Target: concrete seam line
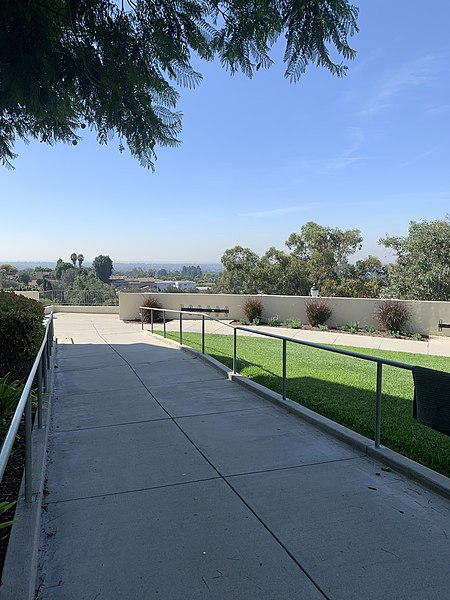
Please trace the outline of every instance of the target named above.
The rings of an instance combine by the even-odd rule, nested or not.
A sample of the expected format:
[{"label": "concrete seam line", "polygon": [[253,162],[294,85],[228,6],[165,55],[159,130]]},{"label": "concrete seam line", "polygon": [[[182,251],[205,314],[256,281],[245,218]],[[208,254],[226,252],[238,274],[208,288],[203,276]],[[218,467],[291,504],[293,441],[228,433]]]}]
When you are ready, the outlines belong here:
[{"label": "concrete seam line", "polygon": [[229,379],[298,417],[312,424],[362,452],[369,457],[384,463],[435,492],[450,499],[450,479],[439,473],[388,448],[375,448],[374,441],[303,406],[289,399],[283,400],[281,395],[239,374],[234,374],[232,370],[208,355],[187,346],[183,346],[172,340],[165,339],[168,345],[179,348],[185,352],[194,354],[224,373]]}]

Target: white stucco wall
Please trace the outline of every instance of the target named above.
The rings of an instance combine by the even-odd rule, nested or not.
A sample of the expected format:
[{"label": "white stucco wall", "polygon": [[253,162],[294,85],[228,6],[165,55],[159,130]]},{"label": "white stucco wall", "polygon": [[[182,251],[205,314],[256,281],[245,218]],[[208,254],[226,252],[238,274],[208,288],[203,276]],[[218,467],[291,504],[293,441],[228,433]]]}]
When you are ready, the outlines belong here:
[{"label": "white stucco wall", "polygon": [[63,305],[52,305],[45,307],[45,314],[49,314],[50,312],[61,313],[65,312],[68,313],[74,313],[97,314],[119,314],[119,306],[95,306]]},{"label": "white stucco wall", "polygon": [[[230,313],[222,318],[239,319],[244,316],[243,305],[246,299],[253,296],[225,294],[195,294],[153,293],[139,294],[119,293],[119,317],[123,320],[132,320],[139,319],[139,307],[147,296],[159,299],[163,308],[179,310],[181,307],[228,308]],[[378,327],[375,315],[376,307],[380,301],[379,299],[364,298],[360,299],[331,297],[325,298],[334,312],[328,322],[330,326],[347,324],[358,321],[361,327],[367,326]],[[450,302],[418,301],[405,301],[411,313],[411,318],[407,326],[409,331],[424,334],[437,333],[439,319],[450,324]],[[283,320],[291,318],[296,318],[306,324],[305,302],[309,297],[293,296],[258,295],[263,305],[263,319],[266,321],[276,313]]]},{"label": "white stucco wall", "polygon": [[24,296],[31,299],[38,300],[39,300],[39,291],[14,291],[15,294]]}]

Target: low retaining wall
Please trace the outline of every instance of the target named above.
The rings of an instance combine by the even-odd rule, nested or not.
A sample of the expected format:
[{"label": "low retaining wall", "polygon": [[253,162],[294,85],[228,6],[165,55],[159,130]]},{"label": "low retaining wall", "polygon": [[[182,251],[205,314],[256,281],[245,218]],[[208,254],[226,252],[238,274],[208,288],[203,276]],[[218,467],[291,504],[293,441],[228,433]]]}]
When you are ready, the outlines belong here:
[{"label": "low retaining wall", "polygon": [[26,297],[32,299],[39,301],[39,291],[17,291],[17,290],[13,292],[17,295],[21,295]]},{"label": "low retaining wall", "polygon": [[61,313],[74,313],[97,314],[119,314],[119,306],[91,306],[69,305],[52,305],[45,307],[45,314],[49,314],[50,312]]},{"label": "low retaining wall", "polygon": [[[247,298],[259,297],[263,305],[263,320],[267,321],[271,316],[278,315],[281,320],[292,318],[298,318],[303,324],[307,322],[305,307],[305,302],[311,298],[300,296],[254,295],[168,293],[129,293],[121,292],[119,296],[119,318],[123,320],[139,320],[139,307],[147,297],[153,297],[159,300],[163,308],[178,310],[182,307],[207,308],[228,308],[229,312],[225,319],[237,320],[244,317],[243,306]],[[333,314],[327,323],[330,326],[341,326],[358,321],[360,326],[378,327],[375,315],[376,308],[381,300],[370,298],[352,298],[330,297],[325,299],[333,310]],[[417,332],[424,335],[437,333],[439,319],[450,324],[450,302],[418,301],[405,301],[411,313],[411,318],[407,326],[408,330],[413,333]],[[450,333],[448,329],[444,333]]]}]

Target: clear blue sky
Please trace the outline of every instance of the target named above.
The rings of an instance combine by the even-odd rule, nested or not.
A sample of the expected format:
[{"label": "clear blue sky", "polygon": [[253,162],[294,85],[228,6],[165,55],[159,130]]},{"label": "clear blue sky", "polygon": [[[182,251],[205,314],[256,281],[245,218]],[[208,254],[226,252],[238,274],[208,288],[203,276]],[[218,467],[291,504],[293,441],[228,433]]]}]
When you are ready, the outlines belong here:
[{"label": "clear blue sky", "polygon": [[182,261],[190,263],[219,261],[224,250],[235,245],[249,246],[260,255],[272,245],[282,248],[289,234],[311,219],[323,225],[361,229],[365,241],[363,254],[373,253],[384,259],[388,252],[375,241],[385,234],[405,235],[410,220],[441,219],[450,211],[450,81],[448,76],[450,4],[447,0],[435,0],[425,4],[416,0],[360,1],[359,33],[350,41],[358,53],[342,80],[312,66],[296,85],[284,80],[281,48],[274,49],[275,66],[250,80],[240,75],[232,77],[215,62],[196,65],[205,77],[197,90],[183,90],[178,108],[185,114],[179,149],[159,149],[155,174],[143,169],[125,151],[121,156],[114,141],[107,147],[99,146],[90,132],[77,147],[61,145],[49,147],[34,141],[30,145],[18,144],[14,171],[0,170],[1,227],[0,260],[54,260],[81,251],[89,261],[98,254],[108,254],[116,261]]}]

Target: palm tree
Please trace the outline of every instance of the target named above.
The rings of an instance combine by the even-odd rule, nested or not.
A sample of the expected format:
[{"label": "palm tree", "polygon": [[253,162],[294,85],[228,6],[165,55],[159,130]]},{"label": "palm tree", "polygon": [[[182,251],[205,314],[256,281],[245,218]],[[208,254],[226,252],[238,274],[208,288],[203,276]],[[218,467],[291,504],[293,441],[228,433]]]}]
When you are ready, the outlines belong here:
[{"label": "palm tree", "polygon": [[77,259],[78,258],[76,253],[73,252],[70,257],[71,260],[75,268],[76,265]]},{"label": "palm tree", "polygon": [[82,268],[82,264],[84,260],[84,258],[83,254],[79,254],[77,258],[79,265],[80,270]]}]

